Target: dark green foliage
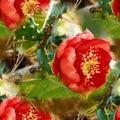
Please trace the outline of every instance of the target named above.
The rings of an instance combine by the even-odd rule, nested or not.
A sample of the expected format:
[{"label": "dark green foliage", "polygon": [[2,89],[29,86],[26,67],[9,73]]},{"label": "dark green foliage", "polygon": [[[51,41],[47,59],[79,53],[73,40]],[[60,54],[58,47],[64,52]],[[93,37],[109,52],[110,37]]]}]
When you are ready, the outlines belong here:
[{"label": "dark green foliage", "polygon": [[109,120],[113,120],[114,114],[115,111],[111,111],[107,114],[109,114]]},{"label": "dark green foliage", "polygon": [[98,2],[101,8],[111,14],[112,12],[110,5],[110,1],[112,0],[98,0]]},{"label": "dark green foliage", "polygon": [[5,95],[1,95],[0,98],[0,102],[1,102],[6,98],[8,97]]},{"label": "dark green foliage", "polygon": [[53,58],[53,54],[55,54],[51,51],[46,51],[46,49],[42,48],[40,49],[38,49],[37,52],[38,61],[40,66],[41,69],[42,67],[42,69],[47,71],[48,73],[52,73],[49,63],[52,59]]},{"label": "dark green foliage", "polygon": [[22,39],[36,41],[40,40],[39,33],[39,31],[37,29],[37,25],[34,21],[33,18],[29,18],[31,19],[27,19],[25,23],[21,26],[19,27],[21,28],[17,29],[17,31],[15,33],[16,38],[18,39]]},{"label": "dark green foliage", "polygon": [[97,116],[98,120],[108,120],[104,110],[103,108],[99,108],[97,111]]},{"label": "dark green foliage", "polygon": [[60,35],[62,36],[50,36],[48,40],[47,38],[46,45],[48,48],[50,44],[53,43],[57,46],[63,41],[61,40],[63,40],[68,36],[64,35]]},{"label": "dark green foliage", "polygon": [[111,96],[107,99],[106,104],[106,106],[109,107],[109,106],[111,103],[111,102],[115,104],[116,105],[120,105],[120,96]]},{"label": "dark green foliage", "polygon": [[98,108],[97,111],[97,116],[98,120],[113,120],[114,112],[115,111],[109,111],[107,114],[103,108]]},{"label": "dark green foliage", "polygon": [[49,43],[49,39],[50,41],[52,36],[52,39],[56,32],[56,26],[58,22],[58,21],[61,17],[64,12],[65,12],[67,8],[66,4],[62,4],[59,0],[58,4],[57,2],[53,4],[50,10],[49,11],[48,15],[47,15],[44,23],[41,29],[39,34],[40,36],[40,38],[39,43],[40,43],[39,47],[40,47],[46,44],[47,43]]},{"label": "dark green foliage", "polygon": [[65,35],[61,35],[63,36],[56,36],[53,42],[57,45],[59,45],[62,41],[63,40],[68,37]]}]

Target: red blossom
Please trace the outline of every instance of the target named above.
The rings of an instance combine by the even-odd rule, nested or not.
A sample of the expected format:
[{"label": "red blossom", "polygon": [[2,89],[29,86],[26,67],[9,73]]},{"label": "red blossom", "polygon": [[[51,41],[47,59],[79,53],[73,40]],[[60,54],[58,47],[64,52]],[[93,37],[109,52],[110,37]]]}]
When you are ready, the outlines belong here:
[{"label": "red blossom", "polygon": [[114,120],[120,120],[120,106],[119,106],[116,111],[114,115]]},{"label": "red blossom", "polygon": [[50,1],[51,0],[38,0],[39,4],[40,2],[40,7],[41,9],[48,8]]},{"label": "red blossom", "polygon": [[119,18],[120,18],[120,1],[118,0],[112,0],[111,3],[110,3],[113,14]]},{"label": "red blossom", "polygon": [[23,16],[20,16],[18,11],[17,10],[14,6],[14,4],[15,0],[1,0],[0,2],[0,6],[1,18],[3,22],[4,22],[6,26],[10,28],[14,28],[16,26],[16,22],[17,23],[21,20],[19,19]]},{"label": "red blossom", "polygon": [[45,1],[41,0],[0,0],[0,16],[2,20],[8,28],[12,29],[16,28],[16,27],[23,19],[28,14],[33,13],[34,10],[43,9],[47,8],[49,5],[50,0],[43,0]]},{"label": "red blossom", "polygon": [[29,120],[51,120],[51,119],[50,115],[46,112],[40,109],[39,109],[32,104],[26,101],[24,101],[17,97],[11,97],[9,98],[8,98],[2,101],[2,103],[0,105],[0,120],[24,120],[22,119]]},{"label": "red blossom", "polygon": [[106,75],[108,72],[109,67],[109,63],[111,59],[111,57],[108,52],[110,47],[109,43],[103,40],[94,38],[93,34],[87,30],[82,33],[75,36],[74,36],[64,39],[56,51],[54,58],[51,65],[52,70],[55,75],[60,77],[67,87],[76,92],[86,92],[97,89],[98,88],[105,83]]}]

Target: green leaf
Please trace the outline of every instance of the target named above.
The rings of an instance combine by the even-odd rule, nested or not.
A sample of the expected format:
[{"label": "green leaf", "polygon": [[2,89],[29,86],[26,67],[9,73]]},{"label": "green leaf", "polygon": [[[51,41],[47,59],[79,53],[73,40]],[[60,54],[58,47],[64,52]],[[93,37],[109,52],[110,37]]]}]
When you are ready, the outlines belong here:
[{"label": "green leaf", "polygon": [[46,51],[42,48],[37,50],[37,54],[38,60],[40,67],[41,68],[44,70],[46,70],[49,74],[52,73],[49,63],[52,59],[53,58],[53,54],[55,54],[51,51]]},{"label": "green leaf", "polygon": [[97,111],[97,116],[98,120],[108,120],[105,114],[105,110],[104,112],[103,108],[99,108]]},{"label": "green leaf", "polygon": [[111,8],[109,4],[111,0],[98,0],[98,2],[101,8],[111,14],[112,12]]},{"label": "green leaf", "polygon": [[[64,85],[57,81],[56,77],[52,75],[47,75],[46,74],[46,73],[41,71],[33,81],[29,82],[24,82],[20,84],[19,85],[20,89],[20,93],[22,93],[26,95],[26,97],[30,98],[34,98],[36,97],[41,100],[51,98],[57,98],[55,99],[61,98],[76,97],[80,96],[79,95],[79,94],[73,92],[64,86]],[[45,77],[47,76],[47,78]]]},{"label": "green leaf", "polygon": [[88,29],[93,33],[95,37],[100,37],[100,36],[105,34],[106,33],[105,29],[103,32],[104,27],[104,23],[103,25],[101,17],[103,14],[102,12],[98,13],[92,14],[84,9],[82,9],[79,11],[80,17],[79,19],[81,20],[81,26],[83,30]]},{"label": "green leaf", "polygon": [[10,33],[10,30],[4,25],[1,23],[0,24],[0,38],[5,39],[6,37],[7,39]]},{"label": "green leaf", "polygon": [[107,114],[109,114],[109,120],[113,120],[114,115],[114,111],[111,111]]},{"label": "green leaf", "polygon": [[120,38],[120,34],[118,33],[120,33],[120,29],[118,28],[120,28],[120,24],[118,18],[116,16],[107,14],[102,15],[104,16],[101,20],[102,25],[104,26],[104,30],[109,33],[110,36],[113,40],[118,39]]},{"label": "green leaf", "polygon": [[88,29],[93,33],[96,38],[101,38],[103,37],[105,39],[107,35],[107,39],[106,39],[107,41],[108,37],[113,38],[111,39],[115,40],[120,38],[120,29],[119,29],[120,27],[120,23],[117,17],[113,15],[109,14],[105,11],[97,12],[93,14],[92,14],[84,9],[81,9],[79,12],[80,16],[81,24],[83,30]]}]

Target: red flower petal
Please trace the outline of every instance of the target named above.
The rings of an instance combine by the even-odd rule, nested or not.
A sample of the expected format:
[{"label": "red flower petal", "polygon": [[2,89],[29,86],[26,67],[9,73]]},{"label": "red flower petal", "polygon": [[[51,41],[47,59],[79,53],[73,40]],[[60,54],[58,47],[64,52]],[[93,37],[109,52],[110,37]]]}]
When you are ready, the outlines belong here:
[{"label": "red flower petal", "polygon": [[83,40],[87,40],[85,39],[89,40],[94,39],[94,36],[88,29],[83,32],[81,33],[83,34],[79,34],[75,35],[78,36],[76,37]]},{"label": "red flower petal", "polygon": [[80,44],[83,42],[81,40],[87,39],[88,40],[94,39],[94,37],[92,33],[89,31],[87,30],[85,31],[81,34],[76,34],[78,35],[74,36],[64,39],[60,45],[57,49],[57,50],[56,54],[57,53],[58,60],[64,52],[64,50],[66,47],[67,46],[72,46],[73,47],[77,45],[79,43]]},{"label": "red flower petal", "polygon": [[111,57],[108,52],[110,47],[110,44],[107,42],[106,41],[94,38],[94,37],[88,30],[80,34],[78,34],[74,37],[69,37],[62,41],[55,54],[55,57],[53,61],[52,68],[54,74],[55,72],[55,75],[58,75],[58,73],[65,85],[72,90],[78,92],[87,92],[98,88],[105,83],[106,75],[108,72],[109,67],[109,63],[111,59]]},{"label": "red flower petal", "polygon": [[[86,89],[90,90],[89,87],[90,86],[96,87],[97,88],[101,86],[103,84],[104,84],[107,72],[108,72],[109,64],[109,63],[111,59],[110,55],[103,49],[99,48],[88,48],[90,49],[85,49],[81,50],[78,52],[77,53],[75,64],[75,68],[76,68],[80,76],[82,82],[86,84],[87,84],[88,88]],[[78,83],[81,84],[83,83]]]},{"label": "red flower petal", "polygon": [[60,68],[61,72],[67,76],[69,76],[70,79],[73,79],[73,81],[79,82],[80,80],[79,76],[74,66],[74,63],[76,59],[76,56],[75,49],[71,47],[67,47],[65,50],[65,51],[62,58],[60,62]]},{"label": "red flower petal", "polygon": [[119,18],[120,18],[120,1],[118,0],[112,0],[111,3],[111,7],[113,14]]},{"label": "red flower petal", "polygon": [[103,50],[109,51],[110,47],[110,43],[105,41],[106,40],[97,39],[93,38],[95,39],[89,40],[87,39],[82,41],[79,45],[78,44],[77,50],[82,51],[89,48],[91,46],[97,48],[97,47],[100,48],[105,49]]},{"label": "red flower petal", "polygon": [[27,102],[20,102],[16,107],[15,105],[16,115],[17,113],[16,119],[19,120],[23,120],[23,118],[27,120],[51,120],[51,118],[47,112],[42,112],[44,111],[40,110],[31,104]]},{"label": "red flower petal", "polygon": [[2,101],[2,103],[0,105],[0,120],[24,120],[22,119],[31,120],[51,120],[51,118],[49,114],[41,109],[36,108],[34,105],[26,101],[24,101],[20,99],[17,97],[11,97],[9,98],[8,98]]},{"label": "red flower petal", "polygon": [[26,0],[15,0],[14,3],[14,7],[16,8],[17,12],[19,15],[19,16],[23,17],[24,16],[23,12],[21,8],[21,4]]},{"label": "red flower petal", "polygon": [[16,97],[10,97],[2,101],[2,103],[0,105],[0,116],[1,116],[6,108],[9,107],[16,105],[16,104],[21,100]]},{"label": "red flower petal", "polygon": [[114,114],[114,120],[120,120],[120,106],[119,106]]},{"label": "red flower petal", "polygon": [[16,120],[16,116],[15,109],[13,107],[10,107],[6,108],[6,109],[0,118],[2,119],[0,120]]},{"label": "red flower petal", "polygon": [[[66,85],[67,86],[71,89],[76,92],[85,92],[93,90],[98,88],[103,84],[104,84],[106,77],[107,71],[108,73],[108,67],[110,66],[106,66],[105,62],[106,63],[109,62],[111,58],[108,54],[106,54],[107,52],[106,51],[102,49],[100,53],[98,53],[100,57],[98,61],[99,64],[97,66],[97,64],[92,66],[90,66],[90,64],[92,65],[92,63],[97,62],[95,57],[95,61],[91,59],[89,60],[92,60],[88,62],[88,65],[86,61],[86,64],[82,70],[80,68],[80,64],[84,63],[83,58],[82,60],[82,56],[76,56],[78,57],[76,61],[75,62],[75,69],[74,66],[72,69],[71,66],[70,68],[71,64],[69,65],[67,61],[65,62],[66,61],[61,61],[62,66],[63,64],[61,71],[61,77],[63,81]],[[75,72],[71,75],[69,75],[69,74],[73,68]],[[78,72],[80,77],[78,80],[77,82],[76,76],[77,78]],[[106,57],[105,61],[102,61],[103,58],[104,60],[104,54]],[[103,57],[101,55],[102,53]],[[67,64],[67,69],[66,67]],[[82,55],[81,53],[80,55]],[[85,72],[84,70],[85,68]],[[89,72],[88,70],[89,68]],[[77,71],[75,71],[76,69]]]},{"label": "red flower petal", "polygon": [[64,52],[64,48],[65,49],[67,45],[68,39],[64,39],[66,40],[62,41],[61,45],[57,48],[57,50],[56,54],[58,59],[61,57]]},{"label": "red flower petal", "polygon": [[1,9],[0,7],[1,11],[1,17],[3,21],[6,25],[7,27],[11,28],[15,26],[14,24],[18,23],[20,21],[20,17],[18,13],[17,12],[17,11],[14,6],[14,1],[16,0],[1,0],[1,7],[0,5]]},{"label": "red flower petal", "polygon": [[43,9],[48,8],[50,1],[51,0],[38,0],[38,1],[40,4],[40,8]]},{"label": "red flower petal", "polygon": [[22,18],[26,18],[24,17],[28,15],[26,14],[30,14],[33,13],[37,8],[37,10],[39,9],[43,9],[48,7],[49,5],[50,0],[1,0],[0,5],[0,15],[2,20],[8,28],[12,29],[16,28],[16,26],[24,19]]},{"label": "red flower petal", "polygon": [[63,58],[60,63],[61,73],[68,77],[69,77],[70,80],[74,82],[79,82],[80,81],[80,77],[79,74],[78,74],[76,69],[75,68],[70,62]]}]

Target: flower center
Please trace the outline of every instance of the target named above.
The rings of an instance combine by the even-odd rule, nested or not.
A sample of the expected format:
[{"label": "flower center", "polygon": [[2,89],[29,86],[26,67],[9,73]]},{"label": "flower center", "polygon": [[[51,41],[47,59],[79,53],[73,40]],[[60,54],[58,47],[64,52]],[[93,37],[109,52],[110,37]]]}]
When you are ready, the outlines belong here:
[{"label": "flower center", "polygon": [[25,114],[20,113],[18,113],[22,115],[22,120],[37,120],[41,118],[41,116],[39,116],[36,112],[35,114],[36,110],[35,111],[31,105],[30,108]]},{"label": "flower center", "polygon": [[33,11],[38,10],[39,6],[40,3],[36,0],[23,0],[25,1],[21,3],[21,8],[24,15],[28,15],[33,13]]},{"label": "flower center", "polygon": [[98,50],[94,48],[93,50],[93,47],[90,47],[89,51],[85,54],[82,54],[82,59],[83,61],[80,65],[81,69],[83,73],[86,77],[87,81],[88,80],[91,78],[93,78],[93,75],[100,73],[100,69],[99,68],[100,62],[97,60],[100,58],[96,52],[98,51]]}]

